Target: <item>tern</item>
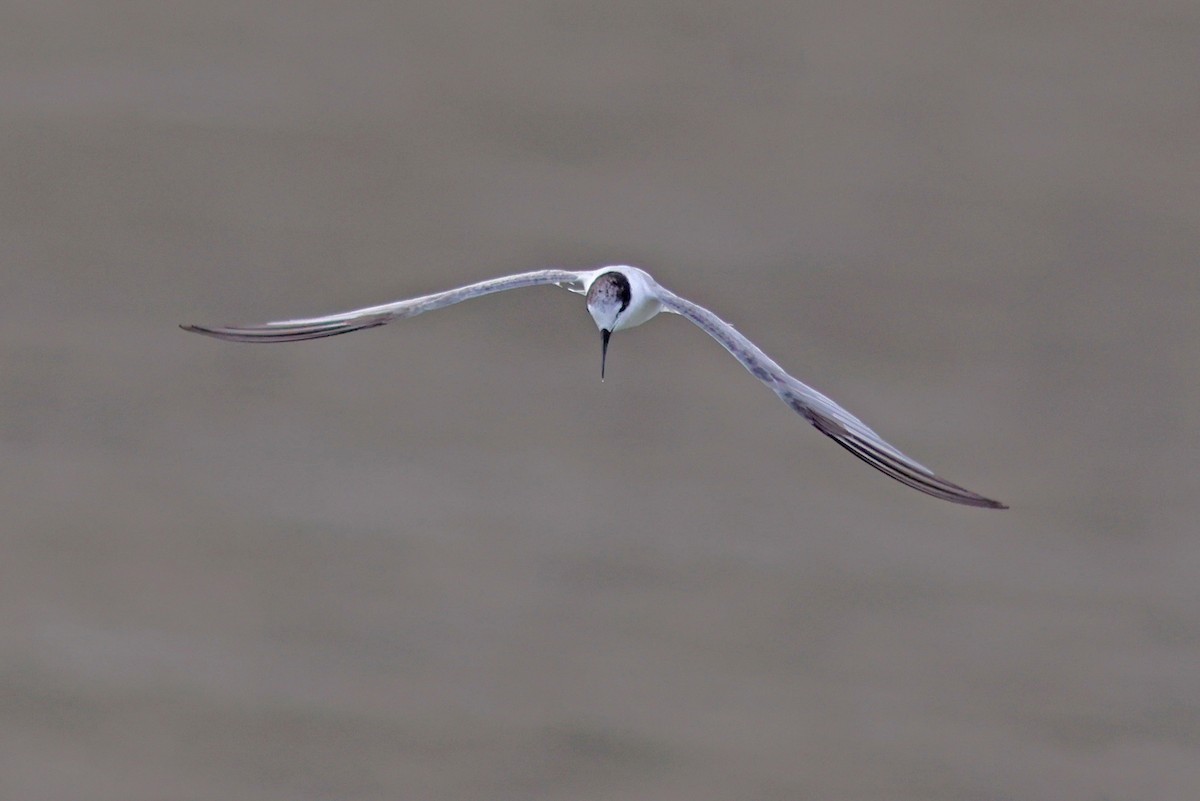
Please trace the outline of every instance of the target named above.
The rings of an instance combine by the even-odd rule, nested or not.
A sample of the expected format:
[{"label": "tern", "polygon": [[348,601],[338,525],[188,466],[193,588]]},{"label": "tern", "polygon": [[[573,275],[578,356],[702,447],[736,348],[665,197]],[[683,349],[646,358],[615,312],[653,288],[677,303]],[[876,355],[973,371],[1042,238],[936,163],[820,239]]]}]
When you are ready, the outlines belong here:
[{"label": "tern", "polygon": [[602,336],[602,380],[611,334],[641,325],[664,311],[684,317],[711,336],[792,409],[855,456],[895,480],[934,497],[969,506],[1002,509],[1007,506],[944,479],[887,442],[861,420],[824,395],[790,375],[746,337],[709,310],[662,287],[647,272],[635,267],[620,265],[585,271],[546,269],[490,279],[451,290],[325,316],[278,321],[257,325],[222,327],[181,325],[184,330],[232,341],[265,343],[310,340],[375,327],[486,295],[529,286],[555,285],[586,296],[586,306]]}]

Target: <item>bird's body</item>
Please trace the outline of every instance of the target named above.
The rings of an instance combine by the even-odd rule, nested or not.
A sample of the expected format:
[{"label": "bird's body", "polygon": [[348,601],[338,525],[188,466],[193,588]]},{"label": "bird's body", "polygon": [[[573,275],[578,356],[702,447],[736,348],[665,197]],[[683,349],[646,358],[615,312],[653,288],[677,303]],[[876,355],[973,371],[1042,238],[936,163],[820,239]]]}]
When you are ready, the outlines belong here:
[{"label": "bird's body", "polygon": [[708,310],[661,287],[649,274],[639,268],[622,265],[587,271],[543,270],[497,278],[438,293],[337,314],[237,327],[181,326],[186,330],[237,342],[280,342],[320,338],[380,325],[492,293],[521,287],[553,284],[586,296],[587,307],[602,335],[602,375],[610,334],[643,324],[664,310],[681,316],[698,326],[725,347],[745,368],[818,429],[859,458],[889,476],[924,493],[956,503],[987,508],[1007,508],[1001,504],[941,478],[882,439],[863,422],[830,399],[790,375],[738,331]]}]

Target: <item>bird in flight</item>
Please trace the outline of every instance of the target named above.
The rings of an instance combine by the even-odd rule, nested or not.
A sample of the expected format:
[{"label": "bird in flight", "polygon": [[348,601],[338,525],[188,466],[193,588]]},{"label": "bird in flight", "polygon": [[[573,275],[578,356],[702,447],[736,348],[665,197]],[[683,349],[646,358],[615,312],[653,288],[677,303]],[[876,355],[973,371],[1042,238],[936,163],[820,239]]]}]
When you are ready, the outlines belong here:
[{"label": "bird in flight", "polygon": [[586,306],[602,336],[602,378],[611,334],[638,326],[664,311],[682,316],[710,335],[783,401],[825,435],[874,468],[904,484],[936,498],[971,506],[1002,509],[1007,506],[946,480],[892,446],[859,419],[826,396],[791,376],[741,333],[707,309],[664,289],[646,271],[622,264],[589,271],[541,270],[491,279],[442,292],[325,316],[278,321],[257,325],[221,327],[182,325],[182,329],[230,341],[265,343],[317,339],[381,325],[493,293],[529,286],[556,285],[586,296]]}]

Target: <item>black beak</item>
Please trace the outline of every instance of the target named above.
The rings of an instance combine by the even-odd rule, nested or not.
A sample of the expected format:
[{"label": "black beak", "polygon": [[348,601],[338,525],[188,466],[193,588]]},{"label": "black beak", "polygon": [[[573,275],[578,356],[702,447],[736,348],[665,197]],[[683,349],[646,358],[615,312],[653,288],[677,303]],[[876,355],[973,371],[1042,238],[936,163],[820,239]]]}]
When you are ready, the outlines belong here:
[{"label": "black beak", "polygon": [[611,331],[607,329],[601,329],[602,339],[602,366],[601,373],[602,381],[604,380],[606,357]]}]

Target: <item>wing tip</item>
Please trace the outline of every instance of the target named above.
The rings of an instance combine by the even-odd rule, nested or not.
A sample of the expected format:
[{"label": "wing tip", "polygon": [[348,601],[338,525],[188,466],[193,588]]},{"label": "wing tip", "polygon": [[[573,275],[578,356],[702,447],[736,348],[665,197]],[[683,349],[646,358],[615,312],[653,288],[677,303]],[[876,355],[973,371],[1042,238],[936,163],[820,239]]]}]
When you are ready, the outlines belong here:
[{"label": "wing tip", "polygon": [[383,314],[378,314],[351,321],[341,320],[313,324],[295,323],[297,324],[280,323],[252,326],[211,327],[192,324],[179,324],[182,330],[228,341],[259,343],[300,341],[327,337],[379,326],[387,322],[392,318]]},{"label": "wing tip", "polygon": [[1002,510],[1009,509],[1009,505],[993,499],[983,498],[984,503],[980,504],[981,508],[986,508]]},{"label": "wing tip", "polygon": [[988,498],[968,490],[963,490],[963,494],[958,494],[953,497],[945,496],[945,499],[965,505],[973,506],[977,508],[996,509],[1001,510],[1010,508],[1008,505],[1000,501]]},{"label": "wing tip", "polygon": [[872,467],[905,485],[931,496],[945,501],[978,508],[999,509],[1009,508],[1006,504],[979,494],[945,479],[898,452],[891,452],[849,430],[841,423],[800,404],[792,404],[795,409],[807,418],[820,431],[828,436],[839,445]]},{"label": "wing tip", "polygon": [[179,324],[180,329],[187,332],[199,334],[216,338],[221,338],[224,336],[223,332],[229,329],[221,329],[195,324]]}]

